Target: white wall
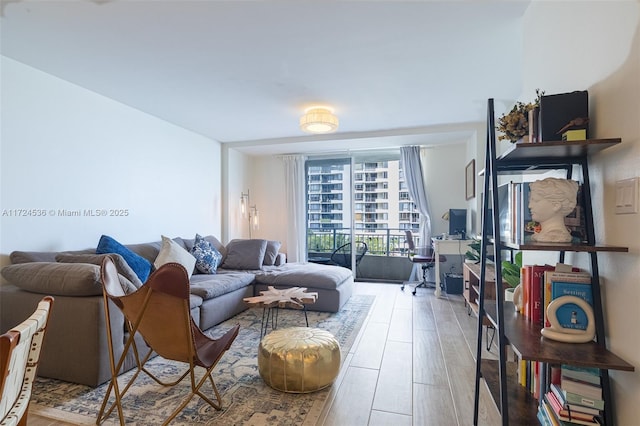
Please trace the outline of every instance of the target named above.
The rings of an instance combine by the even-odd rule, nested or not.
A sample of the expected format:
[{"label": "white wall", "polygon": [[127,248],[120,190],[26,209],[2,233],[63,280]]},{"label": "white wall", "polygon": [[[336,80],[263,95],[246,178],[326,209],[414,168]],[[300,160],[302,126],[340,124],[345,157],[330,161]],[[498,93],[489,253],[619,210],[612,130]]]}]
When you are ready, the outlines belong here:
[{"label": "white wall", "polygon": [[475,160],[475,197],[467,201],[467,205],[470,227],[468,230],[469,237],[474,237],[481,233],[482,224],[480,223],[482,206],[482,198],[484,191],[484,179],[479,176],[479,173],[485,168],[486,148],[487,131],[485,123],[480,123],[474,134],[470,137],[466,144],[466,153],[467,163],[473,159]]},{"label": "white wall", "polygon": [[[614,215],[614,185],[616,180],[640,176],[640,3],[636,1],[611,1],[607,2],[532,2],[525,17],[525,71],[523,100],[532,100],[535,96],[535,89],[540,88],[551,94],[588,89],[589,95],[592,138],[622,137],[622,146],[607,150],[589,160],[597,241],[602,243],[629,247],[629,253],[598,254],[604,302],[607,342],[612,351],[636,367],[636,373],[612,372],[617,425],[636,425],[640,416],[640,353],[640,287],[637,282],[640,275],[640,215]],[[568,258],[581,266],[587,266],[587,256],[580,254]],[[547,260],[552,262],[558,258],[549,256]]]},{"label": "white wall", "polygon": [[[466,155],[466,146],[463,142],[458,144],[440,145],[423,150],[422,160],[425,174],[426,188],[430,204],[432,217],[431,223],[432,235],[435,236],[448,233],[449,223],[442,218],[443,214],[452,208],[465,209],[467,205],[465,198],[465,167],[468,163]],[[469,227],[469,214],[467,220]]]},{"label": "white wall", "polygon": [[[7,255],[14,250],[62,250],[95,247],[102,234],[108,234],[124,243],[155,241],[160,239],[160,235],[192,237],[196,233],[219,235],[221,229],[220,172],[221,160],[219,143],[206,138],[2,56],[1,95],[2,116],[1,143],[1,226],[0,249],[2,265],[8,263]],[[17,216],[19,209],[39,209],[45,216]],[[85,210],[105,210],[107,216],[92,217],[83,215]],[[80,211],[80,216],[62,217],[60,210]],[[116,210],[127,210],[126,216],[110,216]]]},{"label": "white wall", "polygon": [[264,157],[252,157],[251,160],[253,175],[252,185],[256,190],[256,202],[260,212],[260,229],[255,233],[261,238],[281,241],[283,245],[282,251],[286,253],[287,219],[285,185],[285,168],[283,160],[278,157],[272,156],[266,156]]},{"label": "white wall", "polygon": [[256,189],[251,186],[251,168],[250,157],[225,145],[223,148],[223,191],[224,196],[223,207],[223,230],[221,235],[221,239],[224,244],[233,239],[240,238],[249,238],[249,224],[247,219],[242,218],[240,210],[240,198],[242,193],[249,191],[251,205],[256,204]]},{"label": "white wall", "polygon": [[[229,174],[230,181],[235,181],[236,190],[239,191],[237,182],[243,179],[241,170],[251,169],[251,188],[252,198],[256,203],[260,211],[260,229],[253,232],[255,237],[282,241],[283,245],[282,250],[286,252],[286,244],[287,216],[284,210],[286,206],[284,164],[280,158],[272,156],[264,156],[252,157],[244,156],[236,152],[234,156],[233,167],[238,172]],[[448,223],[441,218],[442,214],[450,208],[467,208],[464,190],[464,168],[467,164],[466,157],[466,145],[462,142],[457,144],[439,146],[426,149],[422,157],[432,211],[432,231],[435,236],[448,231]]]}]

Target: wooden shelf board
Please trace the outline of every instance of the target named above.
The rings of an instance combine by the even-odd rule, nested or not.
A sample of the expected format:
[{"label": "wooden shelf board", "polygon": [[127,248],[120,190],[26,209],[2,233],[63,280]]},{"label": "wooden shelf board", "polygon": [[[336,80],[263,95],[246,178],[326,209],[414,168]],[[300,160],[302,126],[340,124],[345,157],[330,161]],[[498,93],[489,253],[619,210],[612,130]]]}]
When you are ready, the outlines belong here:
[{"label": "wooden shelf board", "polygon": [[[561,364],[570,360],[572,365],[626,371],[635,371],[635,367],[625,361],[595,342],[581,343],[564,343],[545,338],[541,334],[541,327],[526,319],[521,315],[515,312],[512,302],[505,302],[504,309],[504,332],[507,339],[515,351],[525,360],[539,361],[554,364]],[[492,323],[497,328],[496,304],[485,304],[485,312]]]},{"label": "wooden shelf board", "polygon": [[[465,266],[479,279],[481,271],[481,263],[466,263]],[[495,274],[494,265],[490,264],[487,264],[486,272],[485,277],[485,281],[490,281],[495,282]]]},{"label": "wooden shelf board", "polygon": [[[467,302],[467,303],[469,307],[476,317],[478,317],[478,315],[479,307],[477,303],[471,302]],[[489,326],[493,327],[493,324],[487,316],[485,315],[483,318],[482,326]]]},{"label": "wooden shelf board", "polygon": [[[599,244],[593,245],[585,243],[574,244],[570,243],[533,242],[522,243],[517,241],[501,241],[501,246],[506,248],[518,250],[541,251],[558,251],[581,252],[628,252],[628,247],[615,246]],[[494,239],[491,243],[495,243]]]},{"label": "wooden shelf board", "polygon": [[519,160],[523,159],[530,160],[540,158],[560,160],[573,157],[582,157],[595,154],[605,149],[616,145],[622,142],[621,138],[612,138],[608,139],[595,139],[572,141],[547,141],[540,143],[516,143],[508,150],[497,159],[498,167],[504,160]]},{"label": "wooden shelf board", "polygon": [[[507,379],[509,420],[511,424],[535,425],[539,424],[536,417],[538,401],[525,388],[518,384],[516,371],[517,367],[515,362],[506,362]],[[481,364],[481,372],[487,386],[499,411],[500,411],[500,394],[499,365],[497,360],[482,359]]]}]

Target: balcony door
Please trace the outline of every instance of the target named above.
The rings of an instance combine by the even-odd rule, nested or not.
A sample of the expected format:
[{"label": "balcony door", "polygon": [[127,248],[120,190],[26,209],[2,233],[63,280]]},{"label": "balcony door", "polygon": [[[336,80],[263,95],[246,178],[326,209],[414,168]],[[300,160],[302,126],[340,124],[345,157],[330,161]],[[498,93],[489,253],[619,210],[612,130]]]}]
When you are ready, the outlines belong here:
[{"label": "balcony door", "polygon": [[[405,256],[405,230],[417,230],[419,226],[419,213],[409,196],[399,158],[399,151],[387,152],[360,153],[349,158],[309,159],[306,163],[307,260],[320,263],[329,262],[331,253],[345,244],[353,242],[357,244],[364,242],[368,249],[365,259],[359,264],[360,272],[355,269],[355,252],[351,249],[351,259],[347,266],[351,265],[356,276],[362,278],[380,278],[374,270],[384,268],[389,257]],[[344,253],[338,258],[344,260]]]},{"label": "balcony door", "polygon": [[307,227],[307,256],[309,261],[320,263],[329,263],[334,252],[334,260],[348,267],[354,264],[352,255],[350,259],[346,254],[354,250],[348,250],[349,246],[344,245],[353,242],[353,217],[352,180],[352,158],[333,158],[331,159],[314,159],[306,161]]}]

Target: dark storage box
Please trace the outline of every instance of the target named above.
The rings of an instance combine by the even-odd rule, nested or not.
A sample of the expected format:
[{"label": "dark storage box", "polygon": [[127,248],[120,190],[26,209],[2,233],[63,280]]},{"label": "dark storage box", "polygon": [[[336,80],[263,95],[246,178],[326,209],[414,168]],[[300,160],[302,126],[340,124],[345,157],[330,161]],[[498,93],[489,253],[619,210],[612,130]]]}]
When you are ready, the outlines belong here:
[{"label": "dark storage box", "polygon": [[445,292],[448,294],[462,294],[463,290],[463,276],[456,274],[445,274]]},{"label": "dark storage box", "polygon": [[[575,91],[575,92],[543,96],[541,96],[540,103],[540,114],[539,121],[541,141],[558,141],[562,140],[562,133],[561,129],[573,120],[580,118],[589,118],[588,95],[588,91]],[[588,124],[571,127],[571,129],[586,129],[587,138],[589,138]]]}]

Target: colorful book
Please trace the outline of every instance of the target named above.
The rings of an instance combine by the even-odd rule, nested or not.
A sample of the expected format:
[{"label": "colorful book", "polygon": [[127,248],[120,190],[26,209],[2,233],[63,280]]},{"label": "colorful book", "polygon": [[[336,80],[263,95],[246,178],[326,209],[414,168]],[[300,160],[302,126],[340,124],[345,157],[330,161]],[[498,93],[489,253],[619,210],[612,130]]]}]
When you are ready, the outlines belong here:
[{"label": "colorful book", "polygon": [[600,385],[600,369],[593,367],[582,367],[571,365],[561,365],[561,377],[579,381],[596,385]]},{"label": "colorful book", "polygon": [[519,357],[518,364],[518,380],[520,385],[524,387],[526,387],[527,381],[526,374],[527,376],[527,367],[528,361],[520,359]]},{"label": "colorful book", "polygon": [[589,425],[599,424],[592,415],[573,412],[564,409],[553,392],[549,392],[544,395],[544,399],[547,403],[553,412],[553,414],[559,422],[568,422],[576,424]]},{"label": "colorful book", "polygon": [[551,384],[552,388],[557,387],[563,396],[563,400],[568,404],[580,405],[581,406],[598,409],[599,410],[604,410],[604,400],[600,399],[593,399],[585,397],[581,395],[570,392],[568,392],[554,384]]},{"label": "colorful book", "polygon": [[591,275],[587,272],[582,272],[576,269],[574,272],[565,272],[545,271],[544,276],[544,291],[543,312],[544,326],[547,327],[550,325],[546,317],[546,311],[548,306],[552,299],[552,282],[554,281],[577,282],[587,284],[591,284]]},{"label": "colorful book", "polygon": [[561,371],[562,373],[561,367],[555,366],[551,365],[553,366],[550,366],[550,383],[554,383],[559,385],[561,382]]},{"label": "colorful book", "polygon": [[602,389],[599,385],[595,385],[577,381],[567,378],[562,378],[561,383],[561,388],[566,391],[581,395],[591,399],[602,399]]},{"label": "colorful book", "polygon": [[545,398],[543,398],[540,405],[541,405],[548,419],[552,426],[564,426],[564,423],[561,422],[554,413],[552,408],[549,403]]},{"label": "colorful book", "polygon": [[[559,307],[556,311],[556,315],[559,325],[564,328],[569,328],[573,329],[586,330],[588,321],[586,312],[576,304],[572,303],[568,303]],[[551,290],[551,299],[554,300],[562,296],[569,295],[579,297],[586,301],[589,305],[593,305],[592,289],[590,284],[562,281],[552,281]]]},{"label": "colorful book", "polygon": [[602,412],[600,410],[595,408],[569,403],[566,401],[560,385],[553,385],[549,387],[558,400],[562,405],[564,409],[578,412],[588,414],[595,416],[599,416]]},{"label": "colorful book", "polygon": [[538,420],[542,426],[553,426],[553,425],[550,420],[551,419],[548,419],[543,407],[539,405],[537,412],[537,416]]},{"label": "colorful book", "polygon": [[531,269],[531,279],[529,300],[531,321],[541,326],[544,325],[544,280],[544,275],[545,271],[554,271],[554,266],[550,265],[533,265]]}]

